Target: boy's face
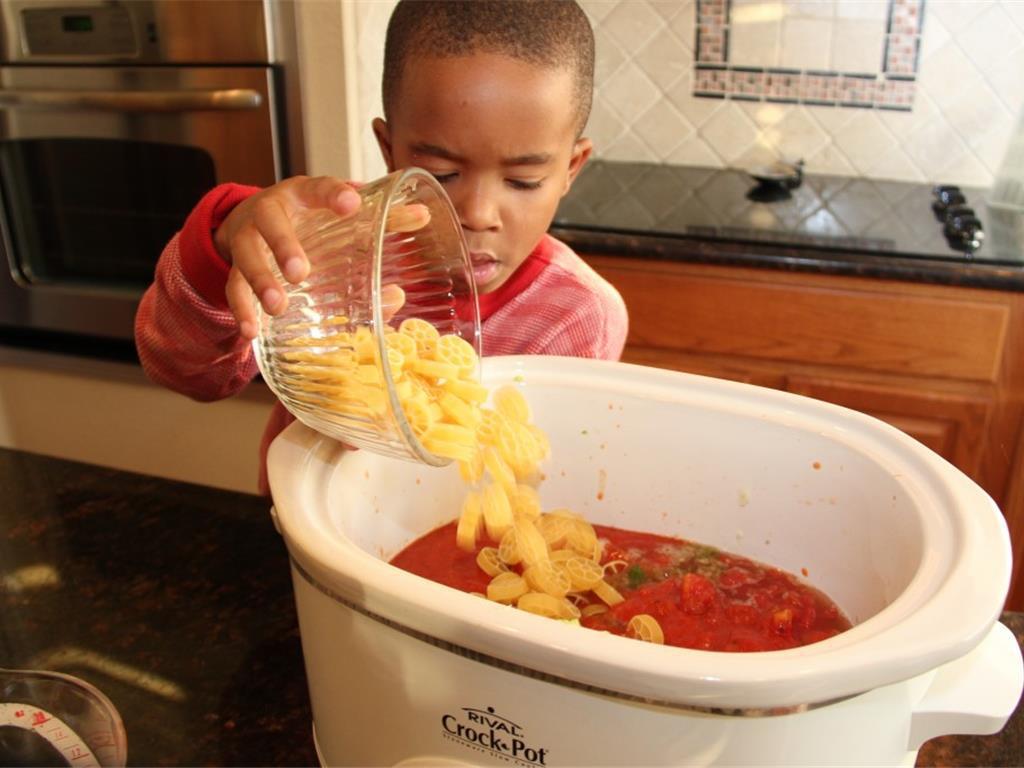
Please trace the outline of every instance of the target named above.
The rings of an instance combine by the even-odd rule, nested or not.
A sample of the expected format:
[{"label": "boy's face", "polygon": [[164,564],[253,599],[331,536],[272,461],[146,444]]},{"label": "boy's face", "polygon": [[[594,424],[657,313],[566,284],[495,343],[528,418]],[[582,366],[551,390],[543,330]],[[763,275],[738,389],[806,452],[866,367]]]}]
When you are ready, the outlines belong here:
[{"label": "boy's face", "polygon": [[565,194],[592,150],[589,139],[578,140],[572,74],[566,70],[534,65],[497,54],[482,53],[453,58],[412,58],[407,64],[391,111],[391,121],[374,120],[374,129],[389,170],[417,165],[433,173],[443,185],[458,213],[473,262],[478,289],[485,294],[499,288],[524,261],[550,225],[560,198]]}]

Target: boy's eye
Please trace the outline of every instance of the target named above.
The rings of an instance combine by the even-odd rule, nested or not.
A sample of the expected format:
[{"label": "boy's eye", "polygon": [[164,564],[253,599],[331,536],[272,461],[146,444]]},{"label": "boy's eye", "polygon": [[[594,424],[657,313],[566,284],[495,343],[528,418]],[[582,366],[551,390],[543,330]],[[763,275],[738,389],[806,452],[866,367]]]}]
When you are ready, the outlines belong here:
[{"label": "boy's eye", "polygon": [[543,180],[530,181],[515,179],[508,179],[507,182],[512,188],[519,190],[535,190],[540,188]]},{"label": "boy's eye", "polygon": [[458,173],[454,172],[442,173],[432,172],[432,174],[439,183],[443,184],[449,181],[454,180]]}]

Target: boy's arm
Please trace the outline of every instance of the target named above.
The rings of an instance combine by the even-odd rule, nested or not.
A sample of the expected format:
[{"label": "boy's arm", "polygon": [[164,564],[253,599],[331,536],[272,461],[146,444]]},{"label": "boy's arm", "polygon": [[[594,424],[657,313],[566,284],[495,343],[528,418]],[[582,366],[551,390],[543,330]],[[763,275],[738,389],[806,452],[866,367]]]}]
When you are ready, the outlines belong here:
[{"label": "boy's arm", "polygon": [[166,246],[157,264],[154,283],[145,292],[135,318],[136,345],[145,373],[155,382],[200,401],[221,399],[239,391],[255,377],[257,368],[250,344],[240,336],[237,323],[228,307],[224,292],[230,267],[218,254],[213,244],[212,233],[236,205],[259,190],[254,187],[226,184],[217,187],[204,197],[189,216],[182,229]]}]

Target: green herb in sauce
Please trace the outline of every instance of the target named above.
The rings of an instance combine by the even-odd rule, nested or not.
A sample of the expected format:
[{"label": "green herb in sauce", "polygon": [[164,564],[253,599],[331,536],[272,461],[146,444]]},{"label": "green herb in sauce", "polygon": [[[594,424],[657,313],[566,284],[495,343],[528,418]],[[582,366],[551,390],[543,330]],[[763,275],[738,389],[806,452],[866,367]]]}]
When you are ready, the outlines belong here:
[{"label": "green herb in sauce", "polygon": [[633,565],[628,569],[627,574],[629,587],[633,590],[637,588],[648,580],[647,575],[641,567],[637,565]]}]

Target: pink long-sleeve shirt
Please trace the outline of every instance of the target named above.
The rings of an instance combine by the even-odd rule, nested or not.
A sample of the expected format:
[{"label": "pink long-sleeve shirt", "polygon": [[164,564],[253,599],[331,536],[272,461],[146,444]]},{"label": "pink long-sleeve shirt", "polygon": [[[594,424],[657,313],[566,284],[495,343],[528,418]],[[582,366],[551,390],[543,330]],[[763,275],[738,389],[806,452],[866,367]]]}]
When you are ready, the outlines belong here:
[{"label": "pink long-sleeve shirt", "polygon": [[[154,282],[143,295],[135,320],[135,340],[142,365],[150,380],[200,401],[215,401],[237,393],[256,377],[258,370],[251,344],[242,338],[224,295],[229,266],[217,253],[212,234],[233,208],[259,189],[226,183],[206,194],[192,212],[180,232],[170,240],[157,263]],[[621,356],[628,328],[626,308],[618,292],[562,242],[546,234],[523,264],[498,290],[480,296],[484,356],[515,354],[542,354],[615,359]],[[267,493],[265,454],[272,439],[295,418],[278,402],[271,412],[260,444],[260,492]]]}]

